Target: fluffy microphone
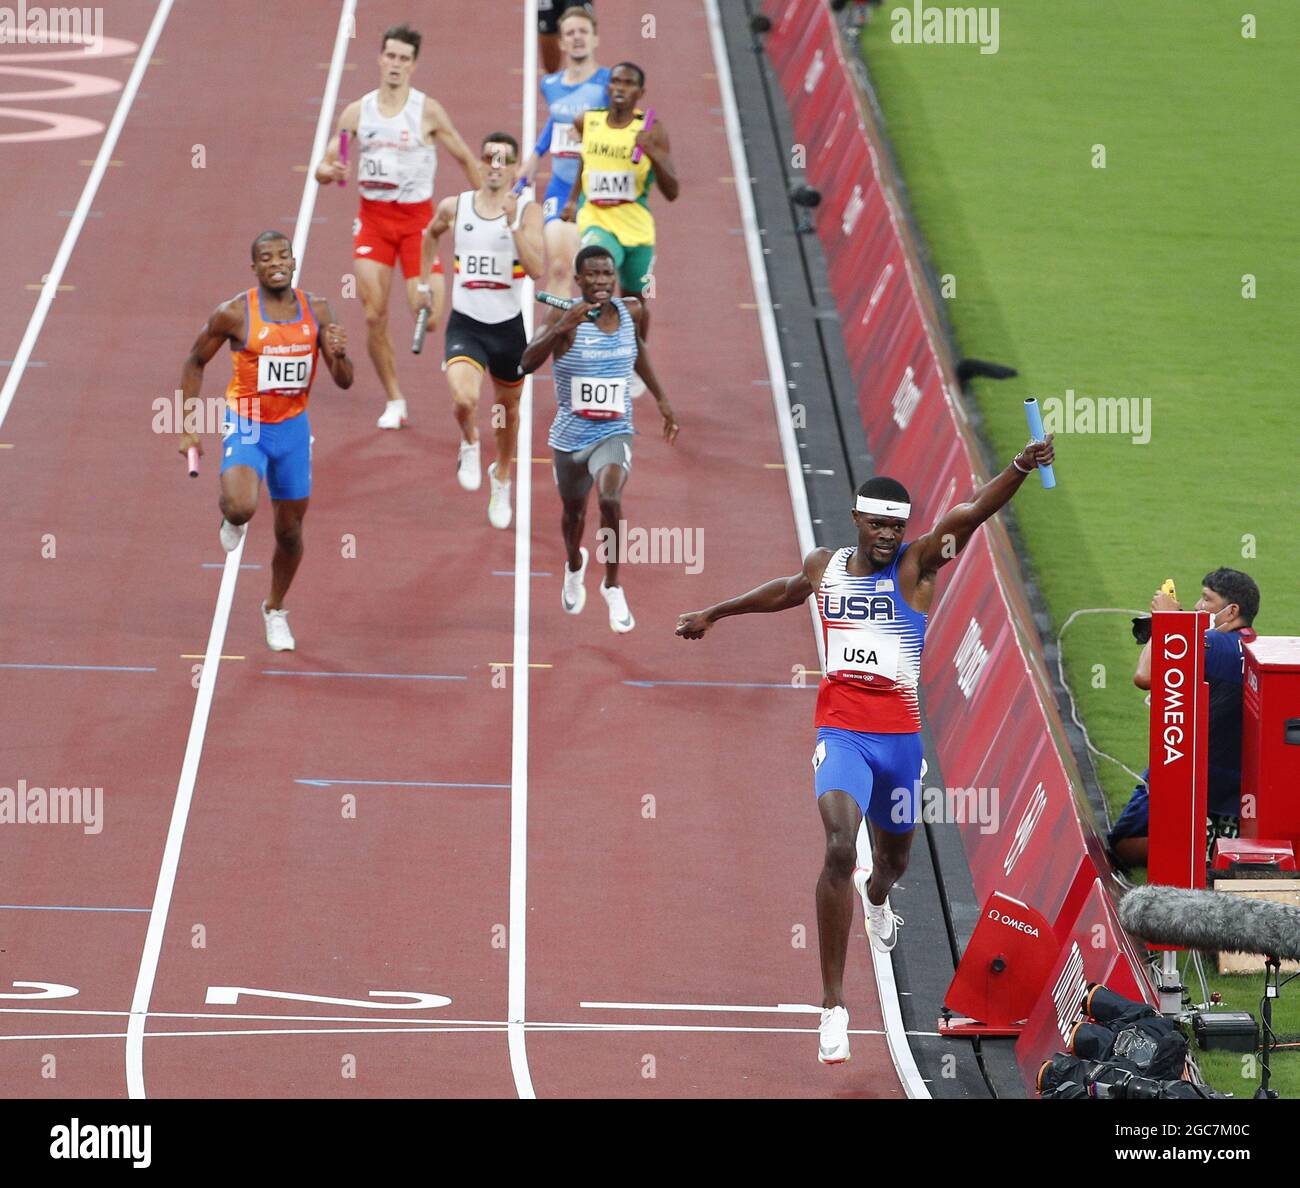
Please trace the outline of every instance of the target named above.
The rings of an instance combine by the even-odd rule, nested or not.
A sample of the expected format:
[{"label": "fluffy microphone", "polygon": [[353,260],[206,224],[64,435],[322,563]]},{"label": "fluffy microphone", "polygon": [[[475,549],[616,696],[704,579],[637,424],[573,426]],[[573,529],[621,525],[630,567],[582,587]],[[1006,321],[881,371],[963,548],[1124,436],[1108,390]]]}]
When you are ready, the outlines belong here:
[{"label": "fluffy microphone", "polygon": [[1300,960],[1300,908],[1225,892],[1195,891],[1149,884],[1131,891],[1120,902],[1119,917],[1125,930],[1152,943],[1201,950],[1269,955],[1282,959]]}]

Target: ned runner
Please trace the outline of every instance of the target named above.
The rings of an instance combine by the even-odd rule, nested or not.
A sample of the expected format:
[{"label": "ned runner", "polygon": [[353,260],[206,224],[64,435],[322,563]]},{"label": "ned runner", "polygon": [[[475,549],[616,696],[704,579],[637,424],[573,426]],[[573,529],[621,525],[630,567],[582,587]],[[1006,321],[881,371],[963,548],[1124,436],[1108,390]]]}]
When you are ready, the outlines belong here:
[{"label": "ned runner", "polygon": [[[918,687],[922,649],[938,571],[961,552],[977,528],[1007,503],[1036,466],[1053,463],[1055,453],[1049,440],[1029,443],[1002,473],[978,489],[972,500],[945,512],[929,532],[904,544],[913,501],[902,483],[883,475],[869,479],[858,490],[852,517],[859,533],[856,546],[836,549],[818,548],[809,553],[799,573],[775,579],[739,597],[679,616],[676,634],[698,640],[722,617],[794,609],[816,595],[824,644],[826,673],[819,688],[815,717],[814,784],[827,844],[816,896],[823,993],[818,1060],[832,1065],[849,1060],[848,1019],[842,984],[856,888],[862,898],[870,943],[883,954],[893,950],[901,922],[888,905],[888,893],[907,868],[914,827],[918,818],[923,753]],[[856,835],[865,814],[873,826],[872,867],[856,868]]]},{"label": "ned runner", "polygon": [[315,168],[315,179],[322,185],[346,180],[350,168],[339,159],[339,132],[349,133],[349,159],[356,157],[360,210],[354,225],[354,259],[358,292],[365,310],[368,352],[385,392],[386,407],[376,423],[380,429],[400,429],[407,421],[407,405],[398,382],[393,345],[388,326],[388,304],[394,267],[399,263],[406,281],[407,301],[413,317],[423,305],[431,309],[430,327],[438,324],[445,298],[440,265],[435,261],[436,283],[421,279],[421,238],[433,215],[433,196],[439,143],[456,158],[473,186],[481,184],[477,162],[438,101],[409,85],[423,37],[405,24],[384,31],[379,59],[381,86],[343,109],[324,159]]},{"label": "ned runner", "polygon": [[[620,540],[621,495],[631,470],[633,433],[629,383],[635,371],[655,397],[662,418],[664,438],[672,445],[680,431],[675,415],[658,382],[637,328],[645,317],[644,304],[633,298],[615,298],[615,260],[606,248],[596,245],[582,249],[575,259],[575,280],[582,298],[550,322],[527,347],[521,365],[525,374],[534,371],[549,357],[553,357],[557,411],[547,439],[553,454],[553,472],[562,502],[562,531],[566,556],[561,602],[566,614],[580,614],[587,600],[584,582],[589,553],[581,544],[590,490],[595,484],[605,540]],[[619,553],[616,546],[608,555],[601,593],[608,606],[610,628],[619,634],[629,632],[636,626],[620,581]],[[592,310],[600,311],[594,322],[587,317]]]},{"label": "ned runner", "polygon": [[[311,492],[311,436],[307,407],[320,351],[337,386],[347,390],[354,381],[345,328],[335,323],[328,301],[291,286],[296,266],[290,240],[280,232],[266,230],[253,241],[251,250],[256,286],[216,307],[183,364],[181,386],[186,423],[196,423],[204,369],[221,347],[230,344],[232,376],[227,388],[220,485],[221,544],[228,553],[237,548],[257,507],[264,478],[272,501],[275,539],[270,593],[261,606],[268,647],[278,652],[296,648],[283,604],[303,554],[302,526]],[[204,452],[198,434],[184,433],[178,448],[183,456],[192,445]]]}]

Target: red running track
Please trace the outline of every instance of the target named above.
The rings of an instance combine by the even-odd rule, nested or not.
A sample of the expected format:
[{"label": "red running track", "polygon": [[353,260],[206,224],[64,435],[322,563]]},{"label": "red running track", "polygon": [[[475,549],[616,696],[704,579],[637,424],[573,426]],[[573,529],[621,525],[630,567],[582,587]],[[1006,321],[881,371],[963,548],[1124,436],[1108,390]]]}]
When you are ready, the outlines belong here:
[{"label": "red running track", "polygon": [[[648,40],[629,0],[601,0],[602,60],[640,60],[684,181],[678,204],[652,198],[661,229],[652,349],[684,427],[675,449],[656,438],[653,405],[645,399],[625,511],[632,526],[679,528],[702,542],[702,573],[667,564],[628,566],[623,577],[639,626],[627,637],[610,632],[592,569],[587,610],[576,620],[559,610],[559,506],[546,464],[533,464],[525,947],[512,955],[527,1007],[513,1071],[509,1051],[511,799],[523,791],[512,757],[515,535],[488,527],[484,502],[454,484],[455,441],[436,333],[418,360],[405,351],[406,312],[393,317],[413,426],[397,435],[372,428],[382,399],[363,351],[360,305],[346,296],[354,189],[319,194],[300,284],[328,296],[352,335],[359,382],[345,394],[323,379],[312,402],[316,479],[304,562],[289,602],[298,651],[267,652],[258,611],[270,573],[269,505],[250,527],[230,617],[145,1026],[142,1079],[149,1096],[511,1096],[531,1086],[538,1096],[902,1096],[885,1044],[860,921],[847,977],[855,1037],[853,1062],[832,1070],[816,1064],[816,1013],[735,1010],[819,1001],[813,889],[822,844],[810,783],[812,691],[792,684],[795,666],[818,667],[806,614],[728,622],[701,645],[674,638],[675,615],[796,566],[798,554],[702,3],[685,5]],[[1,542],[0,664],[100,667],[0,668],[0,785],[103,786],[104,828],[0,826],[3,980],[76,986],[75,997],[3,1004],[0,1091],[16,1096],[125,1094],[127,1025],[195,703],[194,672],[207,642],[224,557],[216,538],[216,438],[199,481],[186,480],[170,439],[151,433],[151,401],[172,392],[187,345],[210,307],[247,285],[246,244],[265,225],[293,231],[339,10],[299,0],[278,17],[295,42],[219,38],[192,2],[172,10],[64,282],[0,436],[0,493],[10,522]],[[462,7],[456,46],[427,39],[415,82],[443,100],[468,141],[520,121],[523,21]],[[3,197],[24,278],[47,271],[98,140],[0,146],[5,166],[41,176],[42,211]],[[371,88],[376,32],[407,14],[379,0],[360,5],[339,103]],[[0,314],[0,353],[11,359],[35,297],[13,278]],[[154,7],[137,0],[114,6],[107,33],[140,43]],[[451,1004],[413,1011],[374,1005],[371,991],[442,994]],[[529,458],[543,459],[554,394],[540,378]],[[209,1004],[209,986],[344,1000],[257,996]],[[107,122],[118,97],[78,99],[78,112]],[[462,188],[457,165],[441,154],[438,194]],[[492,45],[495,87],[466,47]],[[204,394],[218,395],[227,377],[222,357],[210,366]],[[267,26],[264,7],[241,0],[235,16]],[[95,68],[124,80],[130,53]]]}]

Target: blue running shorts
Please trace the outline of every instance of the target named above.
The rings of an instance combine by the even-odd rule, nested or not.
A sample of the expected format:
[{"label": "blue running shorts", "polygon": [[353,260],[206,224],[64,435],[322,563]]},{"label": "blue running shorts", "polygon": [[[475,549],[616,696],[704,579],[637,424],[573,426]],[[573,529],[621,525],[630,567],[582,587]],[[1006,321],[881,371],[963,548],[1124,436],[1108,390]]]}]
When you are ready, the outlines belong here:
[{"label": "blue running shorts", "polygon": [[260,480],[265,480],[272,501],[308,499],[311,492],[311,433],[306,411],[284,421],[272,423],[257,422],[241,417],[228,406],[223,431],[221,473],[236,465],[247,465],[256,471]]},{"label": "blue running shorts", "polygon": [[914,828],[920,813],[919,795],[924,745],[920,733],[867,733],[832,727],[819,727],[813,760],[817,798],[832,790],[841,790],[853,798],[864,815],[877,827],[891,833],[905,833]]}]

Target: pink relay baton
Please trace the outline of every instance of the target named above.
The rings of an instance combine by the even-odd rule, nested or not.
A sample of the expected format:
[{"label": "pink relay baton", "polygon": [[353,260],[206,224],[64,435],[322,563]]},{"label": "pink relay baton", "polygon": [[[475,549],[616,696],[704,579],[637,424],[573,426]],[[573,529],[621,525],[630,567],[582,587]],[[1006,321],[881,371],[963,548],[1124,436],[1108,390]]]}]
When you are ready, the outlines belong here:
[{"label": "pink relay baton", "polygon": [[[348,164],[348,130],[342,129],[339,134],[339,155],[341,164],[346,168]],[[346,186],[346,177],[339,181],[340,186]]]},{"label": "pink relay baton", "polygon": [[[649,108],[646,114],[643,131],[649,132],[652,129],[655,118],[655,112],[653,108]],[[633,165],[640,162],[642,155],[642,149],[640,145],[634,147],[631,157]]]},{"label": "pink relay baton", "polygon": [[199,454],[197,446],[190,446],[187,451],[187,463],[190,477],[197,477],[199,473]]}]

